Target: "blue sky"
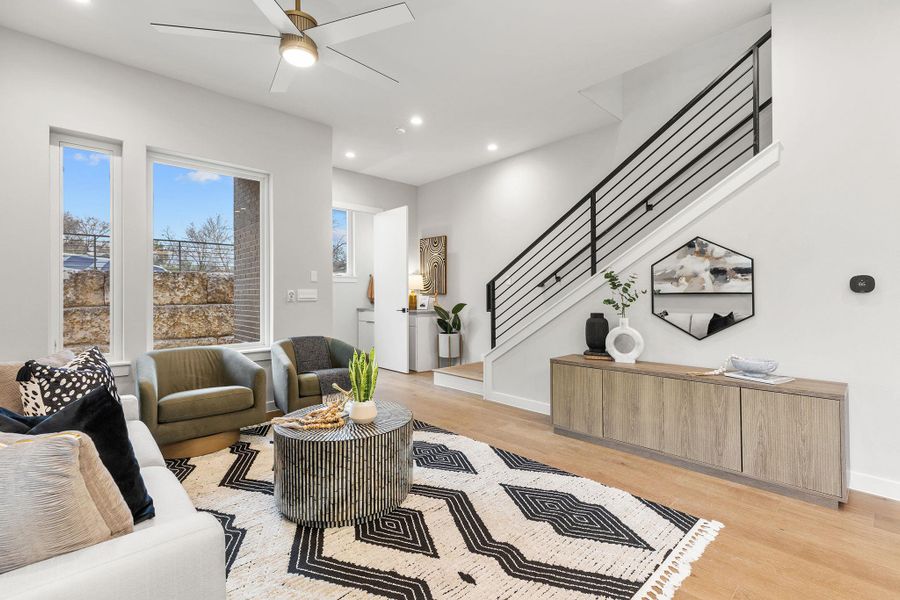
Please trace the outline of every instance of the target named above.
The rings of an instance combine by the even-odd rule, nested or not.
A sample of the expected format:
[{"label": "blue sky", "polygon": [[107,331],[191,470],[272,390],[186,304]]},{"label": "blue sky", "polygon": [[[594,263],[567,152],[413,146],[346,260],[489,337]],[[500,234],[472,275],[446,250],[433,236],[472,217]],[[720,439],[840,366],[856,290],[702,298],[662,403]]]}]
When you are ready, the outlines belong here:
[{"label": "blue sky", "polygon": [[[154,237],[161,237],[161,232],[168,226],[176,236],[180,237],[189,223],[193,222],[199,225],[209,216],[220,214],[230,227],[233,220],[233,177],[156,163],[153,167],[154,217]],[[102,154],[64,146],[64,210],[81,217],[94,216],[110,221],[110,173],[108,156]]]}]

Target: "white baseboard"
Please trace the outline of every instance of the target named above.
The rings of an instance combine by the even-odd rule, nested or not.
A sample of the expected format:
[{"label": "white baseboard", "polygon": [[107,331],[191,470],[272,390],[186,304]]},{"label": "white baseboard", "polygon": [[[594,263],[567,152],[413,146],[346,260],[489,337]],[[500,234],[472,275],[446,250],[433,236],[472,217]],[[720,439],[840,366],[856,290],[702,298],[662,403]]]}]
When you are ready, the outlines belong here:
[{"label": "white baseboard", "polygon": [[900,500],[900,481],[892,480],[854,471],[851,471],[849,485],[850,489],[894,500]]},{"label": "white baseboard", "polygon": [[483,382],[463,377],[455,376],[451,374],[433,371],[433,383],[438,386],[449,388],[478,395],[483,397],[484,393],[484,386]]},{"label": "white baseboard", "polygon": [[493,391],[485,395],[485,399],[490,401],[541,414],[550,415],[550,405],[547,403],[509,394]]}]

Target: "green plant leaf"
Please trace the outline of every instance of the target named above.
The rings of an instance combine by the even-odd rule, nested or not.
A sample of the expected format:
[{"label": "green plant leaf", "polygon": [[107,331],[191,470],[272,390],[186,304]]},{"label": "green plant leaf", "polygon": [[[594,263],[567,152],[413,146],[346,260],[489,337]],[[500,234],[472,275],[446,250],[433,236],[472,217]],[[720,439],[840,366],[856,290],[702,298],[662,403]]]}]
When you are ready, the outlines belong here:
[{"label": "green plant leaf", "polygon": [[458,332],[461,328],[461,322],[460,318],[458,314],[454,314],[453,319],[451,323],[451,326],[453,330],[453,332]]},{"label": "green plant leaf", "polygon": [[434,308],[435,312],[439,315],[439,317],[445,320],[449,320],[450,318],[450,314],[443,308],[435,304]]},{"label": "green plant leaf", "polygon": [[457,303],[452,309],[452,314],[457,315],[462,309],[466,307],[466,303]]}]

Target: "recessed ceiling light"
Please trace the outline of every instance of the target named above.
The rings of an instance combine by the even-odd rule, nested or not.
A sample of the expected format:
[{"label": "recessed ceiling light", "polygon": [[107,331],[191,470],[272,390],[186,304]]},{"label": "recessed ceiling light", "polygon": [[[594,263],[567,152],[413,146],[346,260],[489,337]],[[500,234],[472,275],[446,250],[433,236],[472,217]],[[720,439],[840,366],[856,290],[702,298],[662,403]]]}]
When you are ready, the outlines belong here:
[{"label": "recessed ceiling light", "polygon": [[487,146],[487,150],[491,152],[493,152],[497,151],[499,147],[496,143],[489,143]]},{"label": "recessed ceiling light", "polygon": [[353,151],[348,151],[345,153],[345,157],[349,159],[353,159],[356,157],[356,153]]},{"label": "recessed ceiling light", "polygon": [[398,135],[402,135],[406,133],[406,129],[402,128],[403,127],[398,127],[397,129],[396,127],[395,133]]},{"label": "recessed ceiling light", "polygon": [[85,5],[90,4],[92,0],[74,0],[75,3]]},{"label": "recessed ceiling light", "polygon": [[410,123],[415,126],[421,126],[424,122],[422,117],[419,115],[413,115],[410,119]]}]

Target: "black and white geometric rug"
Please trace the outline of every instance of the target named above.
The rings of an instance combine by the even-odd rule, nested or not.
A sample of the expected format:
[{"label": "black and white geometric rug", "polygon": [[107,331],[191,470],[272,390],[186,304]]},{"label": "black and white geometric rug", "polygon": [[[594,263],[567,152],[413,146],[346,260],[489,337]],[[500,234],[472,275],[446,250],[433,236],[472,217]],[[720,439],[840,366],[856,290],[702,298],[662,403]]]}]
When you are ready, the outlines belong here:
[{"label": "black and white geometric rug", "polygon": [[414,433],[414,488],[400,509],[378,520],[361,525],[323,530],[301,527],[281,516],[274,503],[272,477],[273,453],[271,426],[264,425],[243,430],[240,440],[228,449],[202,457],[168,461],[169,469],[179,477],[198,509],[214,514],[225,529],[229,598],[310,599],[390,598],[398,600],[527,598],[532,599],[592,598],[665,600],[671,597],[722,525],[704,520],[418,421]]}]

